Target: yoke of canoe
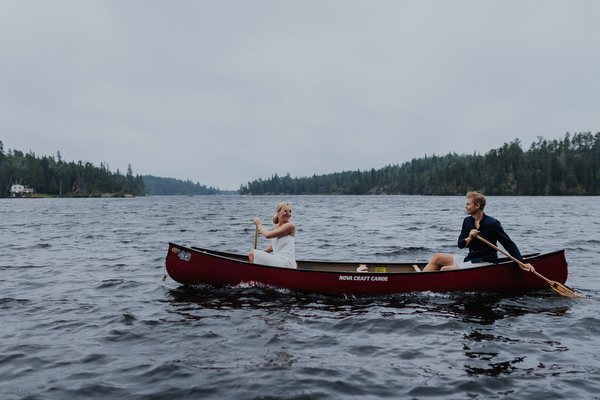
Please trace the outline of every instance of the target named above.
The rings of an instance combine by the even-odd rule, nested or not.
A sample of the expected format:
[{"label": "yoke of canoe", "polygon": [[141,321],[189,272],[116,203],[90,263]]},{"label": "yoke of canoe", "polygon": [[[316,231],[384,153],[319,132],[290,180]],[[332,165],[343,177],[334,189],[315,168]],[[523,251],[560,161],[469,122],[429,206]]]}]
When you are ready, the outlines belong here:
[{"label": "yoke of canoe", "polygon": [[[385,294],[418,291],[457,291],[514,292],[532,291],[548,289],[546,283],[521,269],[518,265],[508,258],[502,258],[497,265],[447,271],[418,272],[414,266],[421,269],[427,264],[422,262],[393,263],[360,261],[353,262],[310,261],[297,260],[297,269],[280,268],[249,263],[248,256],[195,247],[189,247],[169,242],[169,248],[165,263],[168,274],[174,281],[187,285],[235,286],[243,283],[260,284],[307,293],[340,294]],[[524,260],[550,279],[562,283],[566,282],[568,273],[564,250],[550,253],[526,255]],[[367,271],[361,272],[356,270],[363,265]]]}]

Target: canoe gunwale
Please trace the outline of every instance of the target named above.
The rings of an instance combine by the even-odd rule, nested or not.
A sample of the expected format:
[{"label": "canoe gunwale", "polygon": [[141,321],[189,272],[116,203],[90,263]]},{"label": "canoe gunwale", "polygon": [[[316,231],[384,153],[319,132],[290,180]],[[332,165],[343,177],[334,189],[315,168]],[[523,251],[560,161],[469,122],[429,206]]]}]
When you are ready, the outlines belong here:
[{"label": "canoe gunwale", "polygon": [[[321,270],[317,269],[305,268],[289,269],[293,271],[307,271],[313,273],[319,272],[330,273],[338,273],[375,274],[379,275],[384,274],[405,274],[422,273],[417,271],[385,272],[362,272],[354,270],[356,266],[362,264],[388,266],[401,266],[426,265],[422,262],[410,262],[396,263],[372,261],[350,262],[352,261],[326,261],[304,260],[297,260],[298,265],[347,265],[349,269],[342,271]],[[169,246],[191,250],[207,256],[223,259],[229,261],[278,270],[282,268],[273,266],[259,264],[253,264],[243,259],[248,257],[239,254],[223,252],[194,246],[189,247],[170,242]],[[525,263],[538,258],[556,255],[564,253],[564,250],[557,250],[549,253],[537,253],[529,254],[523,257]],[[497,264],[471,267],[467,269],[484,269],[493,268],[504,265],[514,264],[514,262],[506,257],[502,257]],[[426,273],[455,273],[466,269],[459,270],[433,271],[426,271]]]}]

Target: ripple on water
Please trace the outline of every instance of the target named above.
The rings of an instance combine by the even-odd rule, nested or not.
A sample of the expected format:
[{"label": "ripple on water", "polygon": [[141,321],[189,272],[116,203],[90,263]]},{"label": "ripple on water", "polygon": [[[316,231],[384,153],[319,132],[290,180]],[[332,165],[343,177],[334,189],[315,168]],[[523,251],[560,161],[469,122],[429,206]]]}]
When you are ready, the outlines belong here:
[{"label": "ripple on water", "polygon": [[[0,285],[2,318],[0,337],[0,397],[4,399],[107,398],[140,399],[379,398],[594,398],[600,391],[600,362],[596,349],[600,332],[598,300],[559,298],[552,290],[531,294],[421,293],[357,297],[306,295],[255,285],[241,285],[231,288],[185,287],[161,278],[169,240],[246,254],[254,242],[253,217],[270,219],[278,199],[271,197],[200,196],[122,199],[48,199],[41,202],[0,201],[3,235]],[[298,231],[297,256],[303,259],[347,260],[372,259],[402,262],[427,261],[434,252],[456,250],[456,236],[464,215],[462,197],[372,196],[368,197],[300,196],[292,198]],[[595,263],[598,245],[594,198],[569,198],[569,213],[562,213],[564,198],[491,198],[485,210],[499,217],[510,236],[527,252],[565,248],[570,270],[569,283],[591,298],[600,299]],[[576,228],[586,234],[578,240],[570,227],[572,215],[585,215]]]}]

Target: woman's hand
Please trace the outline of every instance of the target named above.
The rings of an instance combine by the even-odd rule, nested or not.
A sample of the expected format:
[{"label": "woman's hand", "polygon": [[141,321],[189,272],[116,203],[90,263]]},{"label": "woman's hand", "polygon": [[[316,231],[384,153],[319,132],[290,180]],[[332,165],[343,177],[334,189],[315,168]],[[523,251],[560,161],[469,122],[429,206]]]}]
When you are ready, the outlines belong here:
[{"label": "woman's hand", "polygon": [[255,218],[253,221],[256,226],[257,226],[261,225],[261,221],[260,218],[256,217],[258,218]]}]

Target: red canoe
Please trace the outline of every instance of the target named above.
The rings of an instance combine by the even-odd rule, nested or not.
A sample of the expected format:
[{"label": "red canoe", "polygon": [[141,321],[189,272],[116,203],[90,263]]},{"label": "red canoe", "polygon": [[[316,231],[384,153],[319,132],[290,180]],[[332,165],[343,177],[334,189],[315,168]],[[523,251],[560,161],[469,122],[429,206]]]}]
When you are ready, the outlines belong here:
[{"label": "red canoe", "polygon": [[[508,292],[519,292],[549,289],[548,283],[531,273],[523,271],[513,262],[507,259],[501,259],[498,265],[448,271],[417,272],[413,266],[424,267],[425,263],[345,262],[331,262],[297,261],[298,269],[281,268],[248,263],[248,256],[233,254],[169,243],[169,248],[166,260],[166,268],[170,277],[181,284],[190,285],[235,286],[239,284],[259,284],[308,293],[359,295],[386,294],[419,291]],[[539,273],[551,280],[564,284],[568,273],[564,250],[551,253],[534,255],[525,257],[525,263],[531,263]],[[366,265],[368,272],[357,272],[357,267]]]}]

